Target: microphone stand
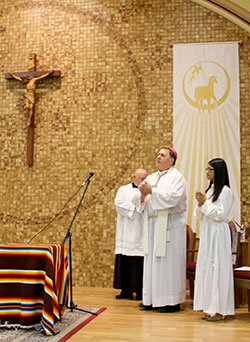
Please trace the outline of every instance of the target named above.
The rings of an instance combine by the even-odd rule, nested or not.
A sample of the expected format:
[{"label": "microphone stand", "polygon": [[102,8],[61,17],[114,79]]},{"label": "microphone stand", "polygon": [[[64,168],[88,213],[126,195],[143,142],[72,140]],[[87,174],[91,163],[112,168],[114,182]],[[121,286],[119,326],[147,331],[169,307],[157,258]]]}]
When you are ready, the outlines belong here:
[{"label": "microphone stand", "polygon": [[84,191],[79,203],[72,220],[66,234],[62,244],[64,245],[67,239],[69,239],[69,259],[70,279],[70,307],[69,307],[72,313],[74,309],[88,313],[97,316],[97,313],[91,312],[77,307],[77,305],[75,305],[73,301],[72,278],[72,244],[71,237],[72,239],[72,234],[70,231],[72,226],[80,207],[85,194],[88,188],[90,181],[90,177],[88,177],[88,178],[84,184],[86,183],[87,184]]}]

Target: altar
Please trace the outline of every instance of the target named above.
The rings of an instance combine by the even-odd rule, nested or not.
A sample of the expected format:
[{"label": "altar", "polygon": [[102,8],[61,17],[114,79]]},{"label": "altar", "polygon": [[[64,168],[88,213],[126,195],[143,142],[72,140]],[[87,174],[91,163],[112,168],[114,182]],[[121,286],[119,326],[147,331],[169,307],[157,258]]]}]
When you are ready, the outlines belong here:
[{"label": "altar", "polygon": [[55,323],[60,320],[66,307],[69,307],[69,269],[67,256],[64,245],[60,244],[7,244],[5,245],[0,245],[0,327],[29,328],[43,328],[46,335],[48,336],[57,334],[54,328]]}]

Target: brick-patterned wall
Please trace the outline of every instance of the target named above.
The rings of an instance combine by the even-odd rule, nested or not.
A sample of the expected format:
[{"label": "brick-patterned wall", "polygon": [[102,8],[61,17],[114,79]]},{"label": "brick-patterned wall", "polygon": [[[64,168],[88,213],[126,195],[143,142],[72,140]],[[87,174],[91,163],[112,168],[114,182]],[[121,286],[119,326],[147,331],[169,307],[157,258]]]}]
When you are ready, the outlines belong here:
[{"label": "brick-patterned wall", "polygon": [[[250,110],[249,81],[250,47],[248,34],[224,18],[188,0],[109,0],[105,1],[89,0],[2,0],[0,4],[0,134],[0,236],[3,242],[25,242],[54,218],[69,199],[74,194],[91,171],[94,175],[72,228],[73,272],[74,284],[89,286],[112,286],[114,264],[114,247],[116,215],[113,202],[115,194],[119,186],[128,182],[137,167],[146,167],[151,173],[154,169],[155,154],[159,146],[172,143],[172,43],[183,43],[223,41],[243,41],[240,47],[241,135],[241,147],[242,221],[250,227],[250,211],[249,207],[250,189],[249,116]],[[39,83],[36,94],[35,121],[34,163],[31,168],[26,164],[27,122],[23,106],[25,86],[16,80],[9,81],[4,78],[4,73],[28,70],[28,53],[37,53],[37,70],[61,70],[61,79],[46,79]],[[62,242],[83,192],[83,188],[41,234],[32,241],[42,243]]]}]

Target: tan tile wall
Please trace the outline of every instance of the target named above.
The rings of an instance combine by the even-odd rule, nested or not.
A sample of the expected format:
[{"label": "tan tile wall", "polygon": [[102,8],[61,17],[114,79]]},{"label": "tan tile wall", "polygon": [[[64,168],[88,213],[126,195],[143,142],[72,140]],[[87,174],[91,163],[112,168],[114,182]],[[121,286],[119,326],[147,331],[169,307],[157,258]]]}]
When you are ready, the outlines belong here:
[{"label": "tan tile wall", "polygon": [[[249,84],[250,45],[249,36],[242,29],[216,14],[188,0],[110,0],[104,1],[86,0],[34,1],[16,0],[2,0],[0,4],[0,113],[0,179],[0,235],[3,242],[25,242],[42,229],[57,215],[56,220],[32,241],[39,243],[62,242],[81,197],[83,189],[73,198],[62,213],[58,214],[64,205],[77,191],[91,170],[94,175],[72,228],[73,260],[73,276],[74,284],[90,286],[112,286],[114,264],[115,212],[113,200],[119,186],[128,182],[136,167],[146,167],[150,172],[154,170],[155,153],[160,145],[172,143],[172,43],[226,41],[242,41],[240,53],[242,206],[242,220],[250,227],[250,189],[249,116],[250,109]],[[26,71],[28,67],[28,57],[31,52],[36,53],[38,59],[37,70],[53,69],[62,71],[62,79],[46,79],[39,83],[36,94],[34,158],[33,168],[26,165],[26,119],[23,107],[24,86],[19,81],[5,81],[4,74],[8,72]]]}]

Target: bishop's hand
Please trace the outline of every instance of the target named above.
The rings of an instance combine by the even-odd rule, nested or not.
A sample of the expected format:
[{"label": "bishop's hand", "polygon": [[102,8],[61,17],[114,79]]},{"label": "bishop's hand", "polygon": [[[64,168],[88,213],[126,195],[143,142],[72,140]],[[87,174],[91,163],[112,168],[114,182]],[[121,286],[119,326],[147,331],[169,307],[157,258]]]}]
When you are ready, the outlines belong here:
[{"label": "bishop's hand", "polygon": [[142,195],[147,196],[148,194],[152,194],[152,185],[149,183],[145,181],[139,186],[139,189]]}]

